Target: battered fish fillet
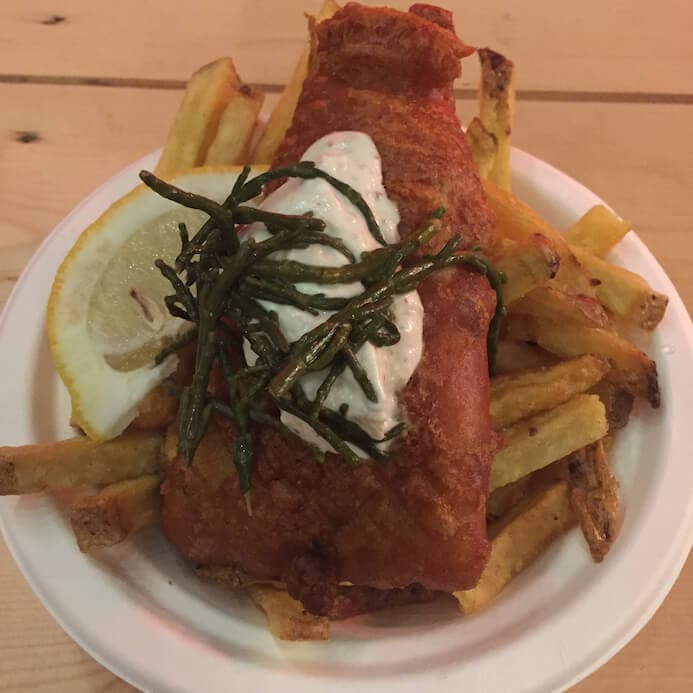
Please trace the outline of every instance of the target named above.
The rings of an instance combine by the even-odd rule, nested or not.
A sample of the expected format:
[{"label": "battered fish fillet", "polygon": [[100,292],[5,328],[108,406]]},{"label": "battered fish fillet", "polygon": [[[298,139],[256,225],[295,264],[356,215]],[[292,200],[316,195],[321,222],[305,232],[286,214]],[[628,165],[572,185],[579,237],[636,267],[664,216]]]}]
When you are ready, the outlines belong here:
[{"label": "battered fish fillet", "polygon": [[[276,154],[273,166],[295,163],[312,142],[331,132],[349,130],[363,131],[371,136],[381,156],[384,184],[389,196],[397,202],[401,219],[398,231],[403,238],[418,229],[438,206],[444,205],[443,232],[434,238],[427,251],[440,249],[453,234],[461,234],[467,246],[488,246],[494,233],[494,220],[486,201],[469,145],[456,115],[452,93],[452,82],[460,73],[460,59],[470,51],[452,32],[452,21],[448,12],[426,5],[413,5],[414,14],[382,8],[369,8],[351,2],[329,20],[317,25],[310,76],[305,81],[292,124]],[[419,16],[437,17],[442,26]]]},{"label": "battered fish fillet", "polygon": [[[230,459],[235,430],[227,420],[214,420],[190,467],[173,460],[164,486],[163,529],[187,559],[198,563],[235,566],[260,579],[279,579],[313,613],[337,616],[355,612],[340,582],[382,590],[409,588],[399,595],[421,598],[436,590],[448,592],[470,588],[476,584],[489,555],[485,516],[490,460],[500,444],[490,422],[486,337],[496,298],[484,277],[454,268],[424,281],[418,290],[425,309],[423,358],[400,397],[409,431],[394,443],[387,459],[352,468],[332,454],[320,464],[306,444],[265,427],[256,428],[255,466],[252,478],[252,516],[248,515]],[[386,190],[400,207],[402,236],[419,227],[437,206],[446,205],[445,237],[461,231],[469,244],[491,242],[493,225],[467,143],[457,121],[449,93],[465,48],[452,33],[449,13],[427,6],[416,6],[410,14],[350,4],[317,28],[317,47],[292,126],[274,164],[294,163],[311,142],[333,130],[364,130],[374,139],[382,158]],[[362,607],[389,603],[388,596],[360,589]]]}]

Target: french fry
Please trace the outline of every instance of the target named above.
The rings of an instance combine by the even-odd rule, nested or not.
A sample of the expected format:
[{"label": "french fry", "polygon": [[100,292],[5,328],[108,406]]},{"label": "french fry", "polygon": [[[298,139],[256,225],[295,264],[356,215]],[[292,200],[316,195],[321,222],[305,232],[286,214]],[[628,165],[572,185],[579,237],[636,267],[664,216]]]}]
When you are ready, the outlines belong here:
[{"label": "french fry", "polygon": [[555,364],[558,357],[535,345],[525,342],[501,339],[498,344],[496,355],[496,371],[498,375]]},{"label": "french fry", "polygon": [[606,380],[603,380],[589,390],[590,392],[599,396],[605,407],[609,426],[609,433],[611,434],[627,425],[634,403],[634,396],[618,386]]},{"label": "french fry", "polygon": [[511,483],[493,490],[490,494],[487,500],[486,510],[487,516],[487,523],[491,523],[505,516],[520,504],[526,498],[531,486],[533,477],[532,475],[527,475]]},{"label": "french fry", "polygon": [[543,286],[537,287],[512,304],[511,311],[514,313],[548,319],[558,323],[566,321],[579,325],[590,327],[606,327],[608,323],[608,316],[599,301],[590,297],[576,294],[549,282]]},{"label": "french fry", "polygon": [[210,580],[230,590],[239,590],[244,588],[253,582],[244,572],[237,569],[233,566],[217,565],[198,565],[194,567],[195,574],[201,578]]},{"label": "french fry", "polygon": [[596,298],[596,292],[591,280],[562,235],[532,209],[510,193],[489,180],[484,180],[483,184],[489,204],[496,217],[496,227],[499,237],[506,238],[522,242],[538,233],[548,239],[560,258],[560,266],[554,280],[558,285],[568,288],[574,293]]},{"label": "french fry", "polygon": [[479,118],[475,117],[469,124],[466,130],[466,134],[472,150],[472,155],[477,165],[481,178],[488,178],[493,168],[496,155],[498,148],[498,140],[493,134],[485,129],[483,124]]},{"label": "french fry", "polygon": [[506,446],[497,453],[491,465],[490,486],[491,491],[514,481],[605,436],[609,430],[604,406],[596,395],[580,394],[555,408],[519,422],[504,431]]},{"label": "french fry", "polygon": [[559,254],[561,263],[554,282],[569,289],[575,294],[598,299],[602,305],[614,313],[650,331],[660,322],[664,314],[668,300],[666,296],[653,290],[644,279],[629,271],[612,265],[576,246],[572,246],[554,229],[530,208],[507,192],[487,180],[484,185],[488,200],[497,218],[497,228],[501,237],[516,239],[527,238],[528,234],[540,233],[551,241]]},{"label": "french fry", "polygon": [[69,517],[72,528],[80,550],[86,552],[98,547],[111,546],[121,542],[133,534],[146,527],[157,523],[160,515],[161,499],[159,489],[162,479],[157,475],[146,475],[139,478],[119,482],[109,485],[96,494],[83,497],[70,505]]},{"label": "french fry", "polygon": [[568,484],[561,480],[542,491],[529,501],[527,507],[520,513],[511,513],[510,520],[500,520],[496,526],[491,525],[489,532],[492,537],[490,559],[477,585],[473,589],[454,593],[464,614],[477,613],[490,605],[512,579],[526,568],[559,536],[575,525],[576,520],[570,501]]},{"label": "french fry", "polygon": [[190,383],[193,374],[195,362],[196,341],[179,350],[176,354],[178,361],[174,374],[165,382],[151,390],[139,404],[136,417],[130,424],[129,428],[134,430],[163,429],[175,420],[178,407],[178,399],[174,393]]},{"label": "french fry", "polygon": [[110,484],[158,472],[162,464],[162,436],[160,432],[147,431],[135,432],[126,433],[110,441],[99,443],[80,438],[53,443],[15,447],[0,447],[0,495],[15,495],[35,493],[51,489],[66,488],[89,484]]},{"label": "french fry", "polygon": [[222,164],[226,165],[243,164],[249,161],[250,147],[258,116],[263,104],[265,95],[260,91],[244,84],[240,86],[238,92],[232,96],[221,116],[213,139],[208,148],[204,161],[206,165]]},{"label": "french fry", "polygon": [[488,178],[506,191],[511,189],[510,157],[510,140],[513,120],[515,99],[514,76],[514,63],[504,56],[487,48],[478,50],[481,67],[480,103],[479,119],[487,132],[491,133],[496,138],[496,151]]},{"label": "french fry", "polygon": [[294,599],[284,590],[268,585],[253,584],[246,587],[246,591],[257,605],[265,612],[271,633],[279,640],[294,641],[324,641],[330,639],[330,622],[326,617],[316,616],[305,612],[300,602]]},{"label": "french fry", "polygon": [[[311,43],[309,39],[283,92],[271,113],[267,125],[252,154],[251,161],[257,164],[270,164],[275,152],[292,122],[293,116],[302,88],[303,83],[308,73],[311,50]],[[317,23],[329,18],[337,12],[339,6],[335,0],[325,0],[315,19]]]},{"label": "french fry", "polygon": [[606,378],[636,397],[643,397],[656,409],[660,403],[660,396],[655,362],[629,342],[621,337],[604,329],[576,326],[566,323],[561,325],[529,316],[510,316],[506,320],[505,324],[508,336],[513,339],[533,342],[564,359],[590,353],[608,359],[613,367]]},{"label": "french fry", "polygon": [[182,102],[166,140],[162,154],[155,170],[156,175],[163,178],[169,178],[182,170],[202,165],[205,161],[208,150],[215,137],[222,116],[229,103],[239,90],[241,83],[232,60],[228,58],[221,58],[201,68],[194,73],[188,82]]},{"label": "french fry", "polygon": [[583,534],[588,544],[593,560],[598,563],[602,561],[612,546],[620,529],[621,519],[618,490],[618,483],[609,465],[603,441],[600,440],[584,449],[573,454],[569,463],[571,503],[579,522]]},{"label": "french fry", "polygon": [[630,222],[621,219],[603,205],[595,205],[567,230],[564,235],[569,243],[598,257],[603,258],[623,238],[630,228]]},{"label": "french fry", "polygon": [[596,281],[596,297],[606,308],[630,322],[634,323],[647,330],[653,330],[663,318],[668,302],[667,296],[652,289],[642,277],[630,271],[607,262],[577,247],[572,247],[573,252],[585,268]]},{"label": "french fry", "polygon": [[518,421],[566,402],[575,395],[585,392],[603,379],[610,367],[608,361],[590,355],[586,355],[550,366],[522,372],[494,377],[491,382],[490,412],[496,428],[500,429],[512,425]]},{"label": "french fry", "polygon": [[196,574],[202,578],[209,579],[228,589],[235,590],[244,589],[251,598],[265,613],[270,631],[277,639],[287,641],[324,641],[330,639],[330,623],[328,618],[307,613],[299,602],[291,597],[282,583],[274,581],[258,581],[232,566],[203,565],[194,567]]},{"label": "french fry", "polygon": [[545,237],[540,234],[536,234],[524,242],[507,241],[498,245],[495,250],[494,264],[499,271],[504,273],[507,280],[503,287],[503,295],[505,304],[509,306],[519,299],[557,274],[559,267],[559,258],[552,245]]},{"label": "french fry", "polygon": [[134,420],[130,423],[129,429],[136,430],[161,429],[174,421],[178,407],[178,400],[167,385],[164,384],[156,387],[149,392],[139,404],[137,414]]},{"label": "french fry", "polygon": [[208,579],[231,590],[236,590],[243,589],[253,584],[270,585],[282,590],[286,589],[285,584],[281,582],[272,580],[259,580],[251,576],[234,566],[214,565],[199,565],[194,567],[195,573],[202,578]]}]

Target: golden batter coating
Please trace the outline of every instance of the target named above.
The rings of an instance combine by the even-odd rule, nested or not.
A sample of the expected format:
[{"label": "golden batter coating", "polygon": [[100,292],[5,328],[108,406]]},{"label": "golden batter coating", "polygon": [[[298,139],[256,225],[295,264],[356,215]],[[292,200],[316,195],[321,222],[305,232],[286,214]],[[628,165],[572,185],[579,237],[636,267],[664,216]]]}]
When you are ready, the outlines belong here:
[{"label": "golden batter coating", "polygon": [[[341,581],[376,589],[410,588],[410,598],[421,598],[429,592],[468,589],[476,584],[489,555],[485,514],[490,462],[500,443],[490,421],[486,338],[496,299],[485,278],[464,269],[452,269],[425,280],[418,289],[425,309],[423,358],[400,398],[409,428],[383,461],[367,461],[355,469],[330,453],[321,463],[305,443],[266,427],[255,428],[255,465],[252,477],[252,516],[248,514],[231,461],[234,427],[226,421],[213,422],[190,467],[174,459],[164,486],[163,529],[186,557],[197,563],[237,566],[257,578],[282,580],[311,613],[340,615]],[[491,243],[494,226],[465,137],[455,116],[450,89],[466,49],[453,34],[448,13],[429,6],[416,6],[414,14],[367,8],[351,3],[318,27],[313,69],[305,84],[292,126],[273,164],[293,164],[313,141],[335,130],[361,130],[373,137],[382,158],[385,187],[400,208],[402,237],[420,227],[437,207],[445,205],[444,228],[436,245],[461,232],[467,245]],[[359,599],[363,607],[389,601],[366,590]],[[406,591],[391,599],[406,599]],[[359,61],[370,52],[374,59]]]}]

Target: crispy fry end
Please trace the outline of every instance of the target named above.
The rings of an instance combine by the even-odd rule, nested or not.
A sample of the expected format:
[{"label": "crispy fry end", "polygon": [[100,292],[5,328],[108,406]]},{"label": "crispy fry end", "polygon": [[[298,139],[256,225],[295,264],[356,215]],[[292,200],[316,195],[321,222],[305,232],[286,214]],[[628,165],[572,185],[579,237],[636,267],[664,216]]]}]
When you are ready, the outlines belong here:
[{"label": "crispy fry end", "polygon": [[330,619],[306,613],[300,602],[291,597],[286,591],[269,585],[252,584],[245,589],[256,604],[265,612],[270,630],[276,639],[290,641],[324,641],[330,639]]},{"label": "crispy fry end", "polygon": [[[308,73],[311,50],[311,43],[309,39],[282,94],[270,115],[267,125],[252,154],[251,161],[257,164],[269,164],[272,160],[276,151],[292,121],[294,112],[300,95],[304,80]],[[309,25],[320,22],[329,18],[336,13],[340,6],[335,0],[324,0],[322,7],[315,18],[309,17]]]},{"label": "crispy fry end", "polygon": [[13,447],[0,447],[0,495],[19,495],[92,484],[99,485],[140,478],[144,475],[158,473],[162,463],[162,434],[158,431],[134,431],[128,432],[113,440],[99,443],[79,438],[48,444]]},{"label": "crispy fry end", "polygon": [[575,525],[576,519],[571,505],[568,484],[560,480],[530,499],[522,510],[516,513],[508,520],[501,520],[489,528],[492,538],[491,556],[478,584],[473,589],[454,593],[461,610],[466,614],[476,613],[489,606],[512,579],[530,565],[556,538]]},{"label": "crispy fry end", "polygon": [[70,508],[70,522],[81,552],[87,552],[98,547],[111,546],[121,542],[145,527],[156,524],[159,518],[161,501],[159,491],[161,480],[158,475],[147,475],[136,479],[119,482],[108,486],[95,495],[87,496],[74,503]]},{"label": "crispy fry end", "polygon": [[621,523],[618,489],[618,483],[609,465],[604,443],[601,439],[596,443],[572,455],[569,462],[571,502],[594,561],[598,563],[603,560],[616,539]]},{"label": "crispy fry end", "polygon": [[496,149],[487,177],[506,191],[511,189],[510,154],[511,150],[510,143],[514,113],[515,98],[514,75],[514,63],[503,55],[487,48],[477,50],[481,65],[481,83],[479,95],[479,119],[485,131],[489,133],[496,139]]}]

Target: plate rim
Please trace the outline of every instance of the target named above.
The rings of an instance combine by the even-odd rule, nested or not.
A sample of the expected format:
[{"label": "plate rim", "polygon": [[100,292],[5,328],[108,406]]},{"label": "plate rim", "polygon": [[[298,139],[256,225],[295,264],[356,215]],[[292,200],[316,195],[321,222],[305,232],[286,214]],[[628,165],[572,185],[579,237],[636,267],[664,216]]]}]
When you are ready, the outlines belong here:
[{"label": "plate rim", "polygon": [[[607,662],[636,635],[653,616],[671,589],[686,561],[693,541],[693,497],[689,502],[676,540],[669,545],[668,560],[659,567],[664,574],[656,583],[657,587],[647,598],[645,607],[636,618],[632,618],[619,634],[614,634],[600,656],[573,666],[578,670],[568,677],[558,675],[552,680],[539,681],[542,686],[549,686],[551,690],[563,690],[583,679]],[[146,674],[139,678],[131,674],[127,666],[109,659],[108,653],[103,653],[85,639],[52,601],[24,563],[19,544],[12,535],[0,505],[0,530],[11,554],[26,581],[43,605],[69,636],[92,657],[107,669],[135,686],[156,689],[157,683]],[[146,166],[153,162],[160,149],[131,163],[95,189],[75,206],[44,239],[27,264],[10,294],[0,317],[0,338],[16,296],[27,281],[36,263],[55,239],[63,233],[67,221],[86,207],[105,190],[109,189],[120,179],[137,166]],[[693,330],[687,310],[669,277],[637,234],[633,232],[630,238],[637,246],[637,251],[650,261],[658,275],[658,282],[664,285],[670,299],[668,310],[676,313],[675,321],[686,338],[689,356],[693,355]],[[597,195],[567,174],[548,163],[521,150],[513,148],[513,164],[521,169],[529,165],[543,169],[550,177],[574,188],[578,186],[595,199],[600,199]],[[354,690],[348,684],[344,689]]]}]

